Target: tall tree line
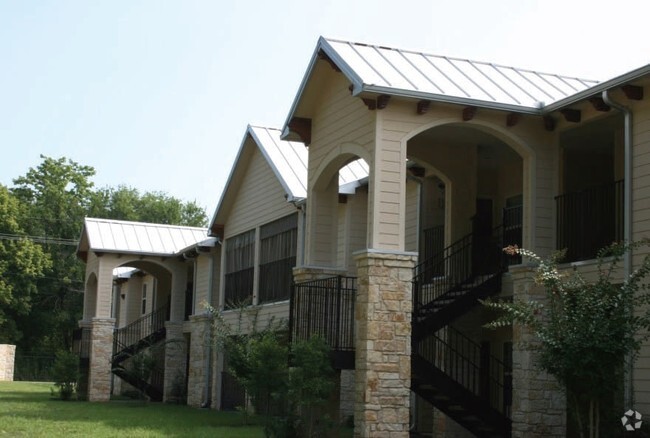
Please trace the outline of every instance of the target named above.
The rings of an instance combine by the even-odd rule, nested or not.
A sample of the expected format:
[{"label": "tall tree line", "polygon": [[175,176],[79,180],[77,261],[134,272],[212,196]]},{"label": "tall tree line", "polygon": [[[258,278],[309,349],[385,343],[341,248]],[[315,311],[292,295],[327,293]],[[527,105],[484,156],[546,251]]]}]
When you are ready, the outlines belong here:
[{"label": "tall tree line", "polygon": [[193,226],[205,226],[207,222],[205,211],[195,202],[185,202],[161,192],[141,192],[134,188],[125,186],[95,188],[92,178],[96,169],[67,159],[41,156],[41,162],[25,174],[14,179],[12,188],[0,184],[0,343],[16,344],[20,352],[39,353],[52,353],[58,350],[70,348],[72,331],[82,317],[84,264],[76,257],[76,241],[80,235],[84,217],[90,217]]}]

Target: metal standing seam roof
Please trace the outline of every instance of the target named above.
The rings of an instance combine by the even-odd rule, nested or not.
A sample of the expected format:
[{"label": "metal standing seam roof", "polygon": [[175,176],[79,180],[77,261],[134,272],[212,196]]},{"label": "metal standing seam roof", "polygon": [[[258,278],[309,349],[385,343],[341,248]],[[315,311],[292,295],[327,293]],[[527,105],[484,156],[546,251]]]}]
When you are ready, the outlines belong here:
[{"label": "metal standing seam roof", "polygon": [[281,131],[277,129],[257,126],[248,126],[248,132],[256,143],[267,160],[273,171],[285,190],[290,199],[306,198],[307,188],[307,169],[308,151],[303,143],[283,140],[280,137]]},{"label": "metal standing seam roof", "polygon": [[[288,201],[301,200],[307,198],[308,162],[308,148],[301,142],[285,140],[281,139],[281,130],[274,128],[248,125],[245,135],[216,209],[210,223],[210,230],[213,227],[224,202],[229,187],[233,180],[235,171],[243,153],[249,135],[262,153],[276,177],[286,192]],[[368,177],[368,164],[360,158],[348,164],[339,170],[339,187],[362,179]]]},{"label": "metal standing seam roof", "polygon": [[308,68],[284,126],[283,137],[288,134],[288,123],[294,115],[309,78],[321,52],[328,56],[351,82],[353,95],[368,92],[464,105],[468,105],[533,114],[540,114],[544,107],[564,101],[597,85],[598,81],[511,67],[493,63],[437,55],[421,52],[320,37]]},{"label": "metal standing seam roof", "polygon": [[[307,194],[307,171],[308,149],[302,142],[287,141],[280,138],[281,130],[273,128],[254,126],[249,126],[249,131],[280,181],[291,198],[305,198]],[[342,186],[369,176],[369,165],[362,159],[358,159],[341,168],[339,172],[339,185]]]},{"label": "metal standing seam roof", "polygon": [[424,53],[415,51],[323,38],[318,43],[334,61],[342,62],[359,80],[357,92],[387,89],[400,90],[405,94],[437,96],[441,101],[443,97],[473,100],[516,107],[538,109],[598,84],[598,81],[535,71],[491,63]]},{"label": "metal standing seam roof", "polygon": [[207,228],[203,228],[146,223],[90,218],[85,218],[84,229],[88,242],[89,250],[101,252],[134,253],[152,255],[174,255],[189,247],[207,239]]}]

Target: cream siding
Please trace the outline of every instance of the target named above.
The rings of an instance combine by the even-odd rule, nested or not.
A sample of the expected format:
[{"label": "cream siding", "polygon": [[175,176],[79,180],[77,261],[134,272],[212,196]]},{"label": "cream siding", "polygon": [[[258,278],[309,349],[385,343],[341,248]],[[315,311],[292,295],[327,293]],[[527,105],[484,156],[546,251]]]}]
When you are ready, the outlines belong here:
[{"label": "cream siding", "polygon": [[227,216],[224,233],[226,239],[264,224],[297,212],[296,208],[285,200],[285,193],[280,183],[259,150],[255,147],[249,162],[243,179],[237,193],[231,209]]},{"label": "cream siding", "polygon": [[[360,99],[351,97],[348,88],[349,84],[343,75],[331,71],[328,86],[323,88],[312,118],[312,141],[309,147],[308,214],[306,263],[335,266],[337,253],[333,246],[337,241],[337,228],[331,219],[339,216],[336,211],[338,186],[335,176],[338,169],[346,164],[346,159],[350,160],[360,155],[355,152],[359,147],[367,157],[374,141],[374,112],[368,110]],[[346,154],[344,158],[336,162],[334,168],[327,168],[331,160],[342,154]]]},{"label": "cream siding", "polygon": [[[646,238],[650,235],[650,182],[650,124],[650,102],[647,98],[642,101],[633,103],[633,131],[632,208],[632,222],[633,240],[638,240]],[[650,408],[650,344],[647,340],[642,346],[639,357],[635,364],[634,377],[635,409],[641,412],[648,412]],[[641,248],[635,252],[635,265],[641,262],[642,256],[648,255],[648,248]],[[617,101],[625,101],[618,97]]]},{"label": "cream siding", "polygon": [[419,229],[419,213],[420,183],[411,179],[408,179],[406,185],[406,200],[405,229],[405,251],[416,252],[418,251],[418,238],[420,234]]},{"label": "cream siding", "polygon": [[195,273],[194,296],[194,310],[193,314],[196,315],[204,313],[206,309],[204,304],[207,303],[208,297],[209,278],[210,272],[211,256],[208,254],[200,254],[195,260]]}]

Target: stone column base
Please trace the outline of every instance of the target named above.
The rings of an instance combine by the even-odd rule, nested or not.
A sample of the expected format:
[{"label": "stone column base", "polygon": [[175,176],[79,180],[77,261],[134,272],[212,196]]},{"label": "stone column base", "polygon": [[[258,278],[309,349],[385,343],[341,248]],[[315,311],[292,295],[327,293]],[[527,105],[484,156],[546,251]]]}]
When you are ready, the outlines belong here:
[{"label": "stone column base", "polygon": [[163,402],[180,402],[179,398],[185,390],[186,350],[186,342],[183,333],[183,322],[169,322],[165,322],[166,336],[164,356],[164,377]]},{"label": "stone column base", "polygon": [[194,407],[200,407],[209,402],[210,395],[210,388],[208,384],[210,377],[210,370],[211,332],[211,327],[212,317],[208,314],[203,315],[196,315],[190,316],[191,329],[189,374],[188,378],[187,405]]},{"label": "stone column base", "polygon": [[90,324],[91,332],[90,360],[88,382],[88,400],[92,402],[105,402],[110,400],[111,391],[112,367],[111,361],[113,350],[113,333],[115,326],[115,318],[93,318]]},{"label": "stone column base", "polygon": [[15,356],[16,346],[7,344],[0,344],[0,381],[13,381],[14,377],[14,370]]},{"label": "stone column base", "polygon": [[405,438],[409,437],[410,415],[411,338],[412,286],[412,269],[416,260],[416,254],[401,252],[384,252],[369,250],[355,254],[358,276],[358,289],[355,307],[355,386],[355,437],[394,437]]}]

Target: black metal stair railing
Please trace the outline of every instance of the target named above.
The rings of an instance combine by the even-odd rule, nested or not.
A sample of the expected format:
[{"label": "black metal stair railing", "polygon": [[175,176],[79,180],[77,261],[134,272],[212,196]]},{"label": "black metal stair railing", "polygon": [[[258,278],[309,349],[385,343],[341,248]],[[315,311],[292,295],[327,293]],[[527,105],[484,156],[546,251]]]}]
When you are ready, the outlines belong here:
[{"label": "black metal stair railing", "polygon": [[289,322],[290,342],[294,342],[298,340],[306,340],[313,336],[318,336],[324,339],[333,351],[335,367],[344,369],[353,368],[354,360],[354,306],[356,298],[356,277],[337,276],[293,284],[291,293]]},{"label": "black metal stair railing", "polygon": [[492,408],[505,416],[510,412],[512,397],[511,367],[489,353],[489,345],[481,345],[451,327],[451,325],[413,344],[414,354],[418,355],[474,395],[483,400]]},{"label": "black metal stair railing", "polygon": [[426,260],[414,267],[413,288],[414,295],[413,300],[414,314],[417,315],[437,301],[445,298],[452,300],[504,270],[507,263],[506,257],[503,251],[504,228],[501,224],[493,230],[491,235],[481,236],[475,233],[470,233],[446,248],[431,260]]},{"label": "black metal stair railing", "polygon": [[147,347],[164,336],[165,324],[169,317],[169,304],[167,304],[143,316],[123,327],[114,330],[113,345],[113,353],[114,363],[116,357],[121,357],[125,359],[139,350]]}]

